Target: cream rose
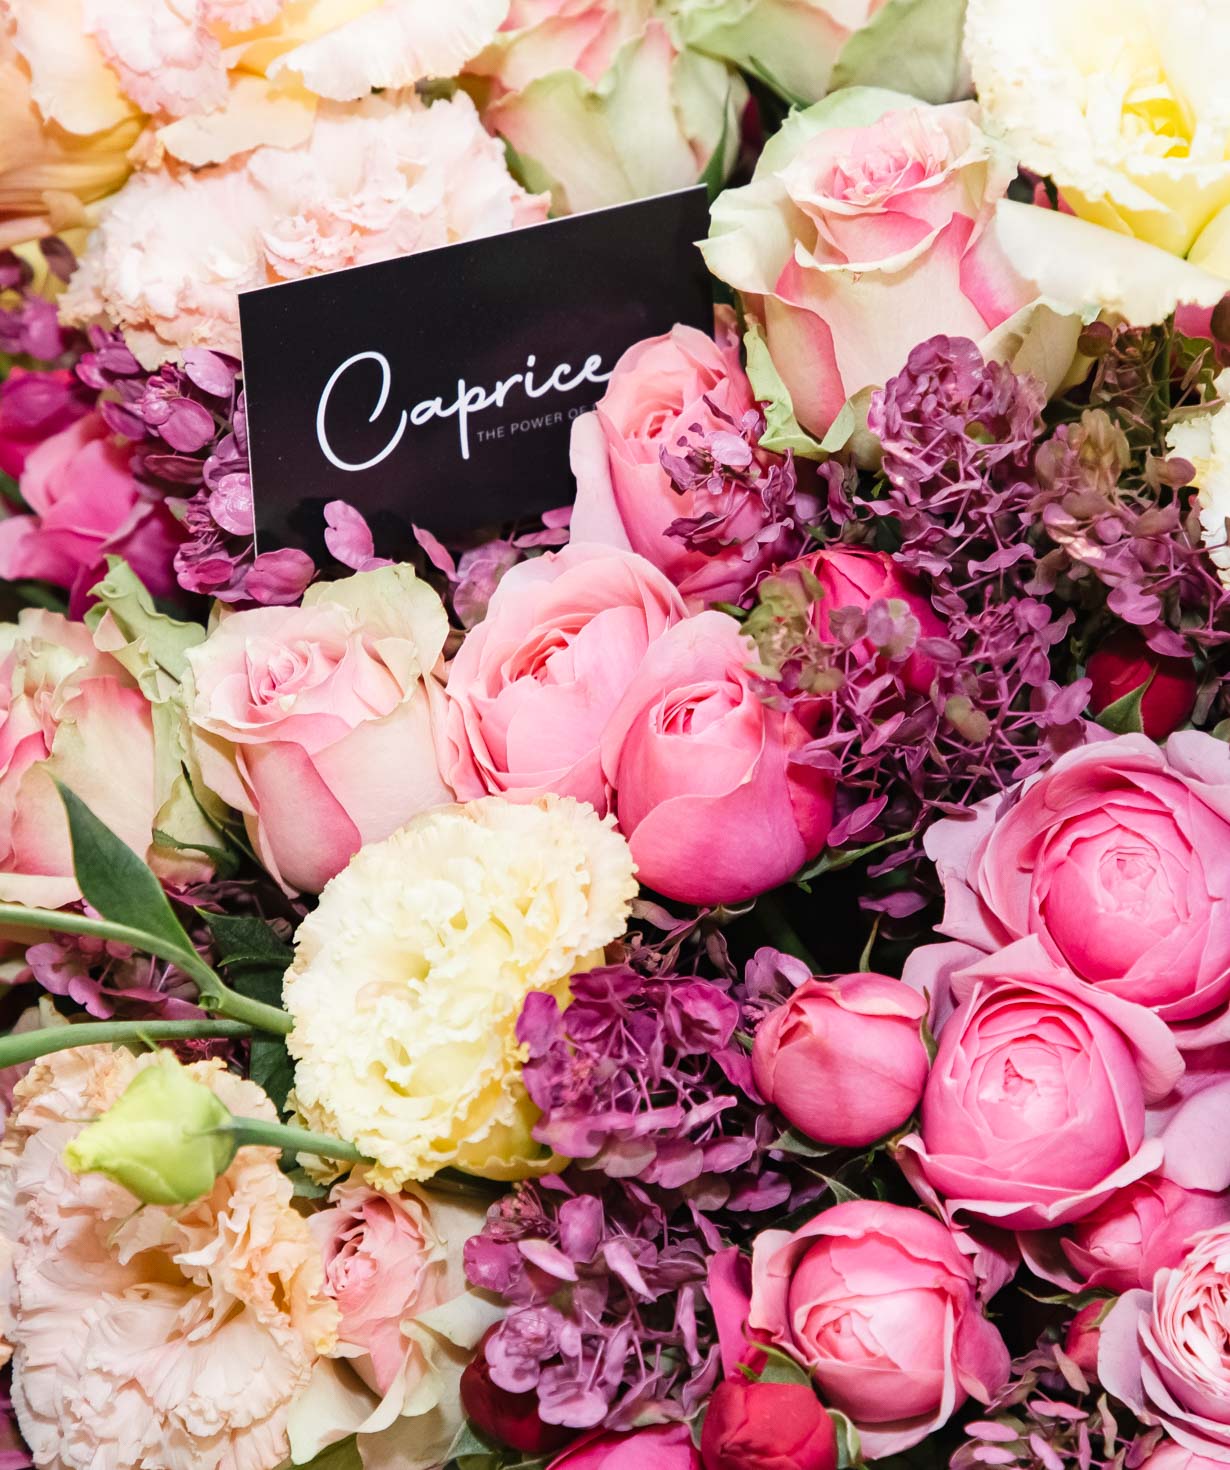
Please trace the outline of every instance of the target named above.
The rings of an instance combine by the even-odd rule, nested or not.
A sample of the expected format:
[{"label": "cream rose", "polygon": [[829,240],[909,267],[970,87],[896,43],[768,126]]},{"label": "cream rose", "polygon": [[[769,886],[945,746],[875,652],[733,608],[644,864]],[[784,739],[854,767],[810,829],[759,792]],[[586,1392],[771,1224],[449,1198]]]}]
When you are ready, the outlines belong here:
[{"label": "cream rose", "polygon": [[983,113],[1026,167],[1054,179],[1065,202],[1082,218],[1159,246],[1230,278],[1230,87],[1230,6],[1201,0],[1041,0],[1026,6],[1018,0],[969,0],[966,47]]}]

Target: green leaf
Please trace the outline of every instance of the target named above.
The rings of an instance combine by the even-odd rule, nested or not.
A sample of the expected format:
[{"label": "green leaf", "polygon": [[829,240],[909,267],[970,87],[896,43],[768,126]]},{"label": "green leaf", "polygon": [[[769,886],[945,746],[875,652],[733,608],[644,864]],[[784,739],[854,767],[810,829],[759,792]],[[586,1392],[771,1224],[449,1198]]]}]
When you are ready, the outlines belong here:
[{"label": "green leaf", "polygon": [[1148,679],[1137,688],[1105,707],[1097,717],[1097,723],[1116,734],[1143,733],[1142,701],[1154,677],[1152,670]]},{"label": "green leaf", "polygon": [[932,103],[947,103],[962,92],[962,43],[965,0],[889,0],[866,25],[855,31],[844,44],[830,80],[830,93],[850,86],[870,86],[891,88]]},{"label": "green leaf", "polygon": [[779,1349],[757,1342],[757,1350],[765,1359],[764,1366],[755,1374],[740,1365],[741,1369],[750,1377],[761,1383],[811,1386],[811,1378],[807,1370]]},{"label": "green leaf", "polygon": [[76,794],[57,780],[56,785],[66,809],[72,844],[75,876],[87,903],[105,919],[147,936],[159,946],[155,952],[171,957],[196,979],[204,967],[188,935],[174,913],[159,880],[137,854],[105,826]]},{"label": "green leaf", "polygon": [[363,1463],[358,1451],[356,1437],[353,1435],[325,1448],[309,1462],[301,1462],[296,1470],[363,1470]]},{"label": "green leaf", "polygon": [[293,959],[293,950],[262,920],[257,917],[220,915],[198,909],[199,914],[210,930],[217,948],[220,966],[227,967],[276,970],[279,981]]},{"label": "green leaf", "polygon": [[446,1454],[446,1461],[469,1456],[498,1456],[498,1448],[494,1443],[478,1433],[468,1420],[464,1420],[458,1430]]},{"label": "green leaf", "polygon": [[757,401],[761,403],[765,411],[766,429],[760,440],[761,445],[775,452],[783,453],[790,451],[803,458],[816,459],[825,457],[822,446],[802,429],[795,416],[791,395],[772,360],[762,330],[756,322],[749,322],[744,339],[747,363],[747,374]]},{"label": "green leaf", "polygon": [[795,1128],[788,1128],[770,1145],[771,1149],[804,1157],[815,1158],[825,1157],[833,1151],[831,1147],[818,1144]]},{"label": "green leaf", "polygon": [[829,1408],[827,1411],[835,1429],[838,1453],[837,1470],[847,1470],[860,1464],[862,1460],[861,1442],[857,1429],[846,1416],[839,1411]]},{"label": "green leaf", "polygon": [[823,852],[818,859],[795,876],[794,882],[810,893],[810,882],[816,878],[846,868],[879,850],[907,841],[914,836],[917,828],[906,832],[894,834],[860,848]]},{"label": "green leaf", "polygon": [[[266,923],[256,917],[220,915],[198,910],[213,936],[218,953],[219,967],[226,970],[232,986],[239,993],[275,1007],[282,1006],[282,987],[284,975],[293,958],[293,952]],[[294,1080],[294,1065],[282,1037],[261,1035],[253,1038],[250,1048],[249,1076],[268,1093],[280,1113],[285,1111],[286,1098]]]}]

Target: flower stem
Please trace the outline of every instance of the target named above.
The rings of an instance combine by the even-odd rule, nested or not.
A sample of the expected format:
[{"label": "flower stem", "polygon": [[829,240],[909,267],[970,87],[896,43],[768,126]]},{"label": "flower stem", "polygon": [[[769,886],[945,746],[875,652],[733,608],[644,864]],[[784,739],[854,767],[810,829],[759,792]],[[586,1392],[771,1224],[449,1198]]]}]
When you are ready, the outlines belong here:
[{"label": "flower stem", "polygon": [[340,1139],[291,1126],[248,1117],[234,1117],[225,1129],[236,1141],[237,1146],[253,1145],[268,1146],[352,1162],[363,1162],[367,1158],[355,1146]]},{"label": "flower stem", "polygon": [[242,1038],[252,1035],[252,1027],[236,1020],[202,1020],[173,1021],[105,1021],[57,1026],[0,1037],[0,1068],[31,1061],[44,1055],[86,1044],[141,1042],[152,1045],[160,1041],[207,1038]]},{"label": "flower stem", "polygon": [[788,918],[783,904],[776,894],[768,892],[757,899],[754,912],[769,939],[778,950],[802,960],[814,974],[819,973],[819,968],[814,957]]}]

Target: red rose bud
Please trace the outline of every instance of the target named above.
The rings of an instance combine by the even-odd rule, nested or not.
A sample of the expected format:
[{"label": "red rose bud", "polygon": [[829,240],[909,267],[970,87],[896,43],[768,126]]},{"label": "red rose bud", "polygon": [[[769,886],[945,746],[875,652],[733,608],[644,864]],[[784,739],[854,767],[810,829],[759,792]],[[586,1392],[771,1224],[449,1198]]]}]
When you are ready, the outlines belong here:
[{"label": "red rose bud", "polygon": [[1090,1303],[1077,1312],[1070,1323],[1064,1345],[1064,1351],[1089,1379],[1096,1380],[1097,1376],[1100,1335],[1100,1320],[1108,1306],[1108,1301],[1101,1300]]},{"label": "red rose bud", "polygon": [[524,1453],[541,1454],[557,1450],[577,1436],[577,1430],[568,1427],[546,1424],[539,1418],[537,1395],[532,1391],[514,1393],[501,1388],[492,1381],[485,1350],[487,1340],[495,1329],[491,1328],[484,1336],[460,1380],[460,1396],[464,1412],[481,1433],[503,1445]]},{"label": "red rose bud", "polygon": [[1154,654],[1139,633],[1124,627],[1101,644],[1088,661],[1086,673],[1092,682],[1090,709],[1097,716],[1108,707],[1148,683],[1140,705],[1141,722],[1145,735],[1161,741],[1185,722],[1191,714],[1196,699],[1197,683],[1193,668],[1188,660]]},{"label": "red rose bud", "polygon": [[803,1385],[753,1382],[739,1375],[723,1381],[713,1394],[703,1427],[701,1450],[705,1470],[835,1470],[838,1457],[834,1425],[811,1389]]}]

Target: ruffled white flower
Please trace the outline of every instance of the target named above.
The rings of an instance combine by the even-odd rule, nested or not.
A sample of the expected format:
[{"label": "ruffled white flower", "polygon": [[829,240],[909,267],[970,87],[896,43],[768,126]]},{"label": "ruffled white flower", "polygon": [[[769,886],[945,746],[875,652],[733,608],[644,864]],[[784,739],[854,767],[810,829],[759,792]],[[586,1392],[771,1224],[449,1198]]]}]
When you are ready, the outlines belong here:
[{"label": "ruffled white flower", "polygon": [[1230,539],[1227,534],[1230,517],[1230,369],[1216,379],[1215,387],[1223,401],[1213,410],[1181,420],[1167,434],[1167,446],[1171,451],[1192,463],[1195,472],[1193,482],[1198,491],[1203,542],[1222,582],[1230,586]]},{"label": "ruffled white flower", "polygon": [[629,847],[610,822],[575,800],[548,796],[529,806],[492,798],[426,812],[391,837],[363,848],[321,894],[319,905],[297,931],[295,960],[284,981],[284,1001],[296,1024],[288,1043],[296,1062],[294,1102],[310,1126],[344,1136],[375,1161],[371,1181],[383,1189],[426,1179],[448,1164],[491,1178],[519,1178],[548,1162],[529,1134],[536,1116],[519,1076],[524,1053],[514,1031],[525,997],[533,991],[548,992],[566,1004],[570,975],[602,964],[604,946],[622,934],[636,887]]},{"label": "ruffled white flower", "polygon": [[1066,203],[1081,217],[1154,244],[1224,275],[1230,275],[1230,231],[1218,218],[1230,203],[1230,8],[1221,0],[1079,0],[969,0],[965,44],[979,100],[990,125],[1000,131],[1025,166],[1054,179]]}]

